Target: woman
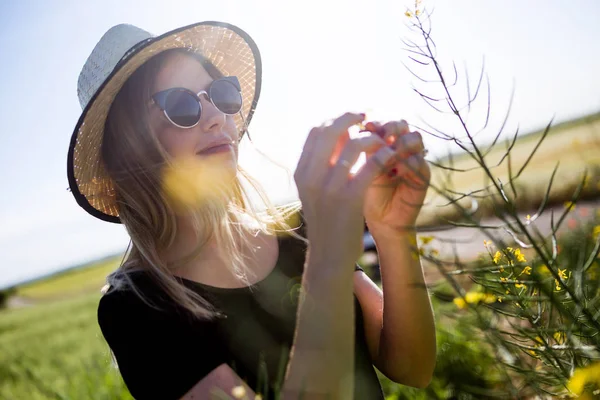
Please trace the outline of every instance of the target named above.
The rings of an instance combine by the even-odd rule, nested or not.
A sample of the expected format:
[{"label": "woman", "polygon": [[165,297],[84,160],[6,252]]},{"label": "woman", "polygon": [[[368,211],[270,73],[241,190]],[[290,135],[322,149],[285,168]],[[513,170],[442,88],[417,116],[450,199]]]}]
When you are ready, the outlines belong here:
[{"label": "woman", "polygon": [[[132,396],[141,399],[199,399],[245,391],[249,398],[302,398],[370,399],[383,398],[373,365],[394,381],[418,387],[426,386],[431,377],[435,356],[435,338],[432,314],[418,257],[413,257],[414,226],[430,178],[420,134],[409,131],[405,122],[369,123],[365,129],[377,134],[351,141],[347,129],[364,121],[364,115],[348,113],[310,132],[295,174],[302,207],[302,223],[289,222],[299,207],[273,207],[263,195],[266,212],[256,212],[248,201],[248,185],[262,195],[259,186],[237,165],[238,143],[246,133],[257,103],[261,84],[260,52],[246,32],[226,23],[206,22],[184,27],[157,37],[130,25],[113,26],[101,39],[85,64],[77,86],[83,113],[72,136],[68,160],[69,185],[78,203],[91,214],[106,221],[123,223],[131,237],[131,245],[122,265],[110,277],[98,309],[98,322]],[[384,293],[358,268],[353,267],[362,250],[361,240],[365,218],[379,249],[384,288]],[[354,176],[349,170],[363,151],[369,160]]]}]

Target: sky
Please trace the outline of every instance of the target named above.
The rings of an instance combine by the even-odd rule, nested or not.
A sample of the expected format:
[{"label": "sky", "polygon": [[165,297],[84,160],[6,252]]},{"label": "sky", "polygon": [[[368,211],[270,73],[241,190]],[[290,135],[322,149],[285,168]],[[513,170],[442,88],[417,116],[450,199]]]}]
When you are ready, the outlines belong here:
[{"label": "sky", "polygon": [[[67,189],[66,158],[69,140],[81,111],[76,92],[77,76],[95,44],[107,29],[119,23],[131,23],[157,35],[191,23],[209,20],[227,21],[244,29],[256,40],[263,59],[263,82],[259,105],[250,127],[255,146],[243,143],[239,163],[262,182],[276,204],[298,198],[291,178],[309,129],[348,111],[368,111],[369,118],[383,121],[405,119],[417,126],[422,119],[449,133],[456,129],[451,122],[428,109],[412,90],[412,85],[438,94],[439,88],[422,86],[403,66],[404,62],[427,76],[428,68],[411,63],[400,40],[416,36],[405,27],[409,19],[403,14],[412,1],[394,0],[309,0],[301,1],[241,0],[208,1],[204,0],[105,0],[101,2],[56,0],[0,1],[0,139],[0,288],[123,251],[129,242],[124,226],[98,221],[79,208]],[[483,0],[422,0],[425,7],[433,10],[432,33],[443,70],[452,76],[452,60],[462,73],[466,68],[473,86],[483,58],[491,84],[492,114],[490,128],[479,137],[484,141],[493,135],[515,89],[509,128],[526,132],[545,126],[553,116],[557,122],[600,111],[600,24],[600,2],[593,0],[560,1],[556,0],[501,1]],[[425,134],[425,142],[433,158],[446,152],[448,145]],[[470,122],[476,126],[482,116],[482,105],[474,108]],[[458,81],[456,96],[464,96],[465,79]],[[258,153],[257,148],[288,170],[282,169]]]}]

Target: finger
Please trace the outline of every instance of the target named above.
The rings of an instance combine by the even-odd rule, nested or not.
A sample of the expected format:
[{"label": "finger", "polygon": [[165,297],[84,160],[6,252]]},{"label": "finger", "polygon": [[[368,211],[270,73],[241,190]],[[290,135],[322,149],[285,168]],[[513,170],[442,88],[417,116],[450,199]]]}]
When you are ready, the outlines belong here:
[{"label": "finger", "polygon": [[416,131],[415,132],[411,132],[398,137],[392,146],[396,150],[396,154],[409,156],[411,154],[419,153],[423,153],[424,149],[424,145],[421,134]]},{"label": "finger", "polygon": [[400,137],[404,135],[409,133],[410,131],[408,124],[404,119],[400,121],[391,121],[383,125],[381,129],[382,131],[382,136],[387,143],[393,143]]},{"label": "finger", "polygon": [[426,189],[429,184],[431,173],[429,166],[424,158],[423,154],[414,154],[406,158],[401,160],[394,169],[396,178],[391,182],[392,184],[397,180],[401,181],[407,184],[413,189],[422,190]]},{"label": "finger", "polygon": [[339,186],[347,183],[351,167],[356,163],[361,152],[374,152],[387,145],[381,138],[376,135],[372,135],[366,137],[349,140],[344,147],[335,165],[332,166],[331,171],[331,175],[329,181],[331,185]]},{"label": "finger", "polygon": [[370,185],[372,181],[386,169],[386,165],[396,157],[396,152],[388,146],[384,146],[367,159],[366,163],[363,166],[354,176],[352,185],[355,185],[357,190],[361,191],[361,193]]},{"label": "finger", "polygon": [[341,138],[343,143],[348,140],[348,129],[352,126],[364,121],[365,114],[347,113],[337,118],[330,124],[322,128],[322,133],[316,140],[313,159],[313,166],[317,168],[328,168],[330,165],[330,161],[340,138]]},{"label": "finger", "polygon": [[382,125],[380,122],[376,121],[369,121],[369,122],[365,124],[365,130],[376,134],[383,138],[384,134],[383,130]]}]

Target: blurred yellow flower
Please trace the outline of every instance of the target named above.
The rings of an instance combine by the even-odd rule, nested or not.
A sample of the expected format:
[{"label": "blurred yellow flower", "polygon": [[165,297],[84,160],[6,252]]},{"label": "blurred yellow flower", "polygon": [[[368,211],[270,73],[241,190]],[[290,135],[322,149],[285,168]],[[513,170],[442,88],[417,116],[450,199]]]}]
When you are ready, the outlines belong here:
[{"label": "blurred yellow flower", "polygon": [[415,15],[418,16],[421,14],[421,10],[416,9],[418,10],[415,11]]},{"label": "blurred yellow flower", "polygon": [[546,265],[540,265],[538,268],[538,272],[541,274],[548,275],[550,274],[550,271]]},{"label": "blurred yellow flower", "polygon": [[231,394],[237,399],[241,399],[246,396],[246,391],[244,387],[240,385],[233,388],[232,387]]},{"label": "blurred yellow flower", "polygon": [[193,158],[182,158],[174,160],[171,165],[167,166],[163,172],[162,181],[163,189],[168,198],[178,207],[196,207],[207,201],[215,200],[221,197],[226,198],[225,193],[233,187],[230,183],[233,181],[231,173],[218,162],[211,160],[204,160]]},{"label": "blurred yellow flower", "polygon": [[565,343],[566,338],[566,334],[563,332],[555,332],[553,335],[553,337],[557,343],[558,345]]},{"label": "blurred yellow flower", "polygon": [[508,247],[505,249],[509,252],[513,252],[514,249],[512,247]]},{"label": "blurred yellow flower", "polygon": [[496,252],[493,257],[493,261],[496,265],[499,262],[502,256],[502,253],[500,251],[496,251]]},{"label": "blurred yellow flower", "polygon": [[574,203],[571,201],[567,201],[564,203],[564,207],[570,210],[574,210],[575,208],[575,203]]},{"label": "blurred yellow flower", "polygon": [[466,308],[467,304],[478,304],[482,303],[489,304],[496,302],[497,300],[496,296],[488,293],[478,292],[469,292],[465,294],[464,299],[459,297],[453,299],[454,304],[459,308],[463,309]]},{"label": "blurred yellow flower", "polygon": [[505,277],[500,277],[500,281],[503,283],[507,283],[508,279]]},{"label": "blurred yellow flower", "polygon": [[595,240],[600,234],[600,225],[598,225],[594,227],[593,232],[593,236]]},{"label": "blurred yellow flower", "polygon": [[434,238],[433,236],[420,236],[419,239],[421,240],[422,244],[426,245],[427,244],[431,242]]},{"label": "blurred yellow flower", "polygon": [[487,247],[491,245],[492,243],[492,241],[484,240],[483,242],[485,247]]},{"label": "blurred yellow flower", "polygon": [[461,298],[455,298],[454,297],[453,302],[459,309],[463,309],[466,308],[466,302]]},{"label": "blurred yellow flower", "polygon": [[409,18],[412,18],[413,14],[409,11],[408,10],[405,12],[405,16]]},{"label": "blurred yellow flower", "polygon": [[530,222],[531,220],[531,216],[528,214],[526,217],[526,221]]},{"label": "blurred yellow flower", "polygon": [[529,266],[526,266],[523,270],[520,275],[524,274],[531,275],[531,270],[533,269]]},{"label": "blurred yellow flower", "polygon": [[600,361],[582,368],[577,368],[571,377],[567,384],[567,388],[573,393],[577,395],[581,395],[587,383],[600,383]]},{"label": "blurred yellow flower", "polygon": [[556,278],[555,281],[555,287],[556,291],[560,291],[562,289],[558,280]]}]

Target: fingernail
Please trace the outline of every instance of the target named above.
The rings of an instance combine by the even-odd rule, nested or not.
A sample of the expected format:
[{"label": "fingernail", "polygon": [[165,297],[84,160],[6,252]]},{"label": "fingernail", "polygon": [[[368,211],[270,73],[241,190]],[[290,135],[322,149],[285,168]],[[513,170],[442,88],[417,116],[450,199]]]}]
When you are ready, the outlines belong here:
[{"label": "fingernail", "polygon": [[392,178],[396,176],[398,172],[397,168],[393,168],[388,172],[387,176],[391,178]]}]

